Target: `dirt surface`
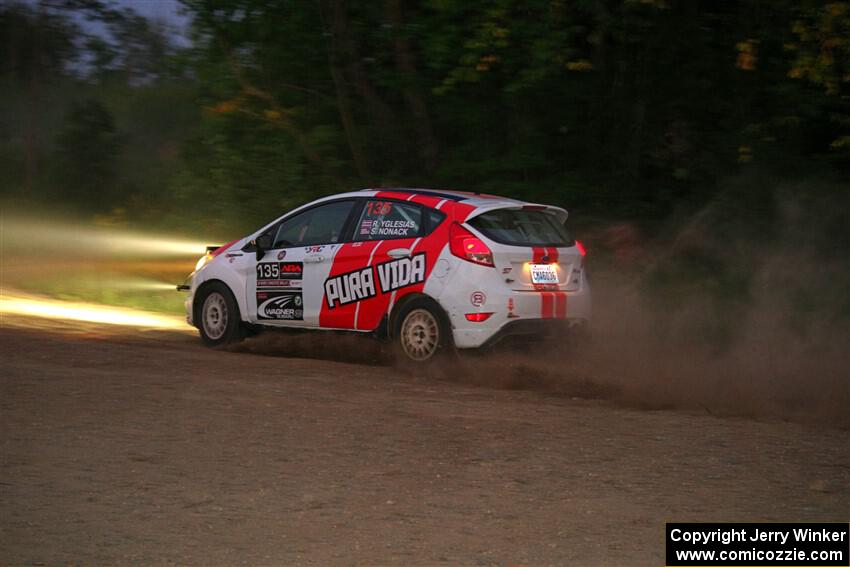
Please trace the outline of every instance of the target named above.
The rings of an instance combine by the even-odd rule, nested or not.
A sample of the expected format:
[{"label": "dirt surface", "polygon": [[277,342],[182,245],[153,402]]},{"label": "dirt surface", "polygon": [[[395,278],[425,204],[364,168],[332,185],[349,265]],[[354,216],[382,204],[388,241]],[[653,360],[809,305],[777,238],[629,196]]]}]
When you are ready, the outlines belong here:
[{"label": "dirt surface", "polygon": [[[850,434],[828,426],[721,417],[695,412],[641,410],[547,391],[490,388],[480,375],[468,380],[413,376],[386,365],[310,359],[205,350],[188,334],[124,332],[105,326],[24,328],[8,317],[0,329],[0,511],[0,562],[11,565],[101,564],[296,565],[664,565],[664,521],[847,521],[850,516]],[[324,338],[330,353],[339,337]],[[458,371],[475,374],[474,361]]]}]

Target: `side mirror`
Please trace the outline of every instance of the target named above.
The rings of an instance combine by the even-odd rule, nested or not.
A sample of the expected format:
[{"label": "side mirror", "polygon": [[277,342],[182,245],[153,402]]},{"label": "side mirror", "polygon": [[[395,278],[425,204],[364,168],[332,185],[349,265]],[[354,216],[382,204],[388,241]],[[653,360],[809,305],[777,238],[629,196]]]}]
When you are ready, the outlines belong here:
[{"label": "side mirror", "polygon": [[265,251],[271,248],[273,244],[271,235],[265,234],[257,238],[255,242],[256,254],[256,258],[258,262],[265,256]]}]

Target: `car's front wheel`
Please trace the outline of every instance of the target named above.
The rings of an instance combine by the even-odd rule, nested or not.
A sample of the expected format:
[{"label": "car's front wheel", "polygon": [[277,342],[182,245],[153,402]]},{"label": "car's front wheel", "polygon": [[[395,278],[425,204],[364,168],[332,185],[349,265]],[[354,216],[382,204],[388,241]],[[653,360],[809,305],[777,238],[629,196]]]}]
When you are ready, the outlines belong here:
[{"label": "car's front wheel", "polygon": [[241,320],[238,306],[231,292],[224,284],[212,283],[203,288],[199,302],[199,327],[200,335],[204,343],[209,346],[216,346],[237,341],[242,338]]},{"label": "car's front wheel", "polygon": [[421,365],[427,364],[436,360],[452,351],[452,340],[450,328],[445,316],[439,308],[431,301],[426,298],[417,298],[404,305],[398,317],[398,322],[395,335],[396,349],[400,358]]}]

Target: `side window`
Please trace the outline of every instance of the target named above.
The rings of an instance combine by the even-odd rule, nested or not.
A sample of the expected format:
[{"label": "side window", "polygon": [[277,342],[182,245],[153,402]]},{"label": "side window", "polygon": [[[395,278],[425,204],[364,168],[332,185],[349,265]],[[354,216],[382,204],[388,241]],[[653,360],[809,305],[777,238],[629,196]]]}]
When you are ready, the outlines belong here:
[{"label": "side window", "polygon": [[429,225],[428,230],[429,234],[435,230],[445,218],[446,216],[445,214],[437,210],[432,209],[428,209]]},{"label": "side window", "polygon": [[318,206],[298,214],[284,221],[279,225],[275,235],[273,248],[281,248],[295,246],[306,246],[318,244],[329,244],[339,242],[347,219],[354,205],[354,201],[341,201]]},{"label": "side window", "polygon": [[410,203],[404,203],[392,201],[368,200],[365,204],[355,227],[354,240],[360,241],[396,239],[416,237],[421,235],[422,221],[422,210],[420,206]]}]

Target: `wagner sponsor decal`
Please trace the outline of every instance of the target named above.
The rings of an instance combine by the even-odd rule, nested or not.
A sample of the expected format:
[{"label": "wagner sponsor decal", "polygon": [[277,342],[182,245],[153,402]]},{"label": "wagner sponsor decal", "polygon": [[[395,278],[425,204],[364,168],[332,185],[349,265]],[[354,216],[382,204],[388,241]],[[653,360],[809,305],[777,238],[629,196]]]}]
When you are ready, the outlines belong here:
[{"label": "wagner sponsor decal", "polygon": [[259,319],[276,320],[303,320],[303,301],[301,292],[257,292],[257,310]]},{"label": "wagner sponsor decal", "polygon": [[329,309],[377,296],[377,286],[381,293],[387,293],[425,281],[426,258],[425,253],[419,253],[412,257],[392,260],[373,267],[368,267],[328,278],[325,282],[324,287],[327,304]]},{"label": "wagner sponsor decal", "polygon": [[256,267],[258,288],[295,287],[300,287],[303,273],[303,264],[300,262],[265,262],[263,263],[258,263]]}]

